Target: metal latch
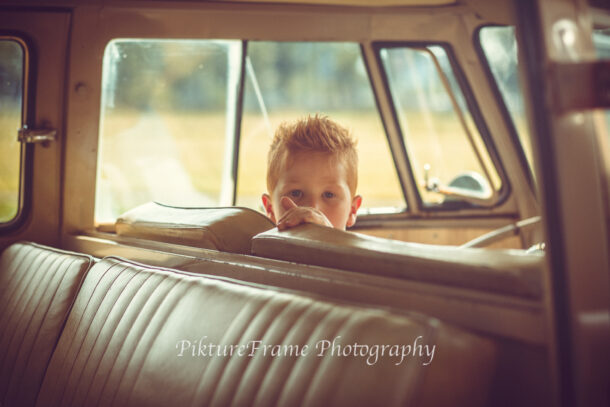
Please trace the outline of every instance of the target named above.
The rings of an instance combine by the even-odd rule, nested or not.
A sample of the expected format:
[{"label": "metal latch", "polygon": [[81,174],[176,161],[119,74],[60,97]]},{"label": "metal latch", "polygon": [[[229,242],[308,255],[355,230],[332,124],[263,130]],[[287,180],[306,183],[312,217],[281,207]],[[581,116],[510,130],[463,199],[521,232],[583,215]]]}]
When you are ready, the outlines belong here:
[{"label": "metal latch", "polygon": [[40,143],[45,147],[51,142],[56,140],[57,129],[29,129],[27,125],[25,125],[20,129],[18,131],[18,141],[25,143]]}]

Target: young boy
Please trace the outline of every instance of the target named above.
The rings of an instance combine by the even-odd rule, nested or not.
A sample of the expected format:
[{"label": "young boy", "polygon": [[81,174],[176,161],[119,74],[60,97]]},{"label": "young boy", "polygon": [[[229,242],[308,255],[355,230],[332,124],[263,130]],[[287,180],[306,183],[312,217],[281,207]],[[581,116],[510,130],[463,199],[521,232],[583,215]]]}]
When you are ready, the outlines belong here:
[{"label": "young boy", "polygon": [[314,223],[343,230],[355,223],[357,211],[363,199],[355,194],[357,183],[357,154],[354,141],[347,130],[326,117],[308,117],[291,124],[282,124],[276,132],[268,153],[267,184],[268,194],[263,194],[262,201],[268,216],[282,230],[304,223]]}]

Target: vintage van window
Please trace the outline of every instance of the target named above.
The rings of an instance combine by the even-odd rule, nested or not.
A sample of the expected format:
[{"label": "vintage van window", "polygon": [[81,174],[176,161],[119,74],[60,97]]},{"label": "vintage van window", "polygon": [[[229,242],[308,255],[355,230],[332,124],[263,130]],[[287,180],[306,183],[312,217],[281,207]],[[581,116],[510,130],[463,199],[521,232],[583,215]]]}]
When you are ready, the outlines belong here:
[{"label": "vintage van window", "polygon": [[237,205],[259,208],[261,204],[261,194],[266,191],[266,155],[275,130],[280,123],[319,113],[328,116],[349,129],[358,141],[359,159],[358,193],[364,197],[362,213],[390,213],[404,211],[406,204],[362,57],[360,47],[358,43],[308,42],[261,42],[249,41],[247,48],[246,72],[243,116],[241,134],[237,194]]},{"label": "vintage van window", "polygon": [[230,163],[225,157],[232,155],[234,113],[239,77],[242,45],[241,41],[117,39],[108,44],[104,53],[99,153],[96,192],[95,218],[97,223],[113,221],[124,211],[151,200],[171,205],[194,206],[214,206],[231,204],[233,190]]},{"label": "vintage van window", "polygon": [[[593,31],[592,36],[593,42],[595,47],[596,53],[597,58],[601,60],[610,60],[610,28],[601,28]],[[605,117],[605,123],[607,146],[610,146],[610,109],[601,110],[601,108],[598,112],[598,116],[600,117],[600,121],[603,121],[602,117]]]},{"label": "vintage van window", "polygon": [[[596,130],[599,134],[598,142],[600,146],[603,159],[607,168],[610,168],[610,109],[595,109],[593,116]],[[592,36],[593,43],[596,51],[596,57],[600,60],[610,61],[610,28],[599,28],[593,31]]]},{"label": "vintage van window", "polygon": [[235,204],[261,210],[261,194],[265,192],[266,155],[273,133],[279,124],[316,113],[327,115],[350,129],[358,140],[360,155],[358,192],[365,197],[362,213],[393,213],[405,211],[406,205],[358,43],[259,42],[251,41],[116,39],[108,44],[103,59],[102,104],[95,215],[96,223],[112,222],[124,211],[151,200],[177,206],[226,206]]},{"label": "vintage van window", "polygon": [[378,52],[385,71],[405,144],[423,203],[427,205],[443,204],[449,201],[464,201],[480,205],[493,205],[502,186],[502,181],[477,128],[458,82],[445,48],[435,45],[424,46],[382,45]]},{"label": "vintage van window", "polygon": [[480,44],[489,67],[501,94],[505,105],[510,115],[519,138],[520,143],[528,163],[530,172],[534,175],[531,138],[527,124],[523,95],[520,84],[518,65],[518,50],[514,26],[488,26],[480,28],[479,35]]},{"label": "vintage van window", "polygon": [[21,43],[14,39],[0,36],[0,225],[14,220],[19,212],[20,195],[21,153],[21,144],[17,141],[18,131],[22,126],[25,58],[25,52]]},{"label": "vintage van window", "polygon": [[[531,138],[527,124],[522,89],[521,91],[518,66],[518,51],[515,33],[515,27],[509,26],[488,26],[480,28],[479,35],[479,41],[485,57],[517,131],[521,144],[530,167],[530,171],[534,174],[531,144]],[[595,29],[592,34],[592,39],[599,59],[610,59],[610,29]],[[605,118],[608,137],[610,137],[610,113],[606,111]],[[603,119],[604,114],[600,114],[599,118]]]}]

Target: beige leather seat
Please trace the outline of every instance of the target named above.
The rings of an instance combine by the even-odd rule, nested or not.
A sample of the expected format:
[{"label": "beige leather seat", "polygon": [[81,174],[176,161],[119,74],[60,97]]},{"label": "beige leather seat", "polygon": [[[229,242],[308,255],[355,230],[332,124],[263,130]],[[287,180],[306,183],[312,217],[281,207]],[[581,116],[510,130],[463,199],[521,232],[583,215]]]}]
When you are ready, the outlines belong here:
[{"label": "beige leather seat", "polygon": [[120,216],[117,220],[115,225],[117,234],[121,236],[139,238],[235,253],[250,254],[250,239],[257,234],[271,228],[275,225],[266,217],[260,213],[247,208],[232,207],[222,208],[180,208],[165,206],[154,202],[150,202],[133,209]]},{"label": "beige leather seat", "polygon": [[[280,292],[220,279],[140,265],[115,258],[105,258],[90,270],[78,295],[49,366],[38,400],[37,406],[127,405],[132,406],[270,406],[364,406],[416,405],[421,406],[476,406],[484,404],[495,363],[494,346],[491,341],[445,325],[434,319],[412,314],[402,314],[386,310],[365,308],[287,292]],[[404,359],[388,350],[376,360],[370,354],[375,345],[413,346],[417,354],[407,354]],[[318,356],[322,346],[335,338],[342,350]],[[301,355],[289,354],[289,346],[299,346]],[[274,355],[271,347],[263,354],[264,345],[281,345]],[[357,343],[363,354],[354,356]],[[309,346],[307,355],[302,354],[305,345]],[[236,345],[230,357],[230,345]]]},{"label": "beige leather seat", "polygon": [[9,406],[33,406],[41,386],[46,368],[82,279],[93,261],[91,257],[49,248],[31,243],[18,243],[6,248],[0,259],[0,405]]},{"label": "beige leather seat", "polygon": [[351,232],[347,232],[312,224],[307,224],[281,232],[275,228],[255,236],[252,241],[252,255],[300,263],[421,281],[533,298],[540,298],[542,292],[541,273],[543,262],[543,256],[537,253],[531,254],[521,250],[495,250],[419,244],[380,238]]}]

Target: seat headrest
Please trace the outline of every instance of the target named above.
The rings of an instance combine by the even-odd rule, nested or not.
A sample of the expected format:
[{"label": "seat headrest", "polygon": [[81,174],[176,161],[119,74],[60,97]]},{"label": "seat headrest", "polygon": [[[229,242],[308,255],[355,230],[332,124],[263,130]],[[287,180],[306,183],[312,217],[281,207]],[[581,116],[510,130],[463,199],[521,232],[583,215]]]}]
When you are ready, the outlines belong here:
[{"label": "seat headrest", "polygon": [[116,222],[116,233],[121,236],[140,238],[235,253],[249,254],[251,237],[271,228],[275,225],[266,217],[260,213],[247,208],[235,207],[207,208],[186,208],[172,207],[153,202],[149,202],[128,211],[119,217]]},{"label": "seat headrest", "polygon": [[536,254],[529,254],[522,250],[482,249],[412,243],[375,237],[312,224],[307,224],[280,232],[275,228],[255,236],[252,241],[252,254],[263,257],[397,278],[402,278],[466,288],[497,292],[505,294],[537,298],[541,296],[541,271],[544,257]]}]

